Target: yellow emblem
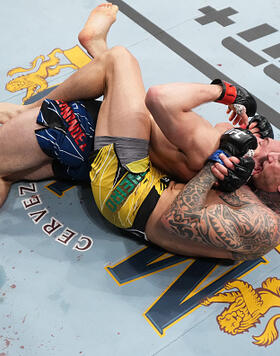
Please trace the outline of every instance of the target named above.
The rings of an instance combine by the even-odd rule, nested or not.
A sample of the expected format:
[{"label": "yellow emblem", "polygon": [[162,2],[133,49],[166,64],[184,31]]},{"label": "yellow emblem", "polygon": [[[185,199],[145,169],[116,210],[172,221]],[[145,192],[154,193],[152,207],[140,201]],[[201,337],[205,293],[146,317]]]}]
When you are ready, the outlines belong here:
[{"label": "yellow emblem", "polygon": [[[6,90],[14,93],[21,90],[26,90],[26,94],[22,100],[23,103],[35,95],[43,91],[49,87],[46,78],[56,76],[63,68],[71,68],[76,70],[80,68],[91,61],[91,58],[83,52],[83,50],[77,45],[72,48],[67,50],[64,50],[57,48],[47,55],[47,59],[44,55],[37,56],[31,63],[31,67],[27,68],[19,67],[11,69],[6,75],[11,76],[21,73],[21,75],[13,79],[6,84]],[[60,59],[56,55],[58,54],[63,55],[69,62],[65,64],[60,64]],[[36,66],[38,68],[35,72]]]},{"label": "yellow emblem", "polygon": [[[275,277],[273,278],[267,278],[262,284],[261,288],[254,289],[249,283],[239,280],[234,280],[226,284],[224,288],[228,290],[235,288],[239,290],[237,291],[219,293],[212,297],[205,298],[201,304],[205,306],[208,306],[213,303],[230,303],[229,307],[224,309],[222,313],[217,316],[217,321],[221,330],[232,335],[240,334],[247,331],[252,327],[255,327],[257,323],[261,323],[259,319],[265,315],[272,307],[280,307],[280,280]],[[253,343],[259,346],[267,346],[273,343],[278,337],[278,331],[276,328],[276,322],[279,317],[280,319],[280,314],[276,314],[270,318],[262,334],[258,336],[253,336],[255,341]]]}]

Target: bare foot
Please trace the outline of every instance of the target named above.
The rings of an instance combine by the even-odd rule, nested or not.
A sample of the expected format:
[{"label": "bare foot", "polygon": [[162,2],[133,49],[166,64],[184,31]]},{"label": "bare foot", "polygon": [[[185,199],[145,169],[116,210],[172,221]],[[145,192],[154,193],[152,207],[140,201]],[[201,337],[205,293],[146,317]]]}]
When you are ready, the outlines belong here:
[{"label": "bare foot", "polygon": [[107,50],[107,34],[111,26],[116,20],[116,15],[118,11],[118,6],[114,5],[110,3],[106,3],[98,6],[92,11],[83,29],[79,34],[78,38],[81,44],[88,52],[93,58],[98,55]]}]

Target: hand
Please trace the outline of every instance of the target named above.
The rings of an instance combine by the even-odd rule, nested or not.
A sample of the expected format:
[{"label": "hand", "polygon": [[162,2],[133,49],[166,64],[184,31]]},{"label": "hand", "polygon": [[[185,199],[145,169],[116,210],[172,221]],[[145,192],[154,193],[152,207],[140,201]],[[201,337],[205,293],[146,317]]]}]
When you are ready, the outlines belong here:
[{"label": "hand", "polygon": [[261,115],[256,114],[251,118],[247,127],[256,137],[265,138],[270,138],[274,139],[274,135],[272,126],[267,118]]},{"label": "hand", "polygon": [[219,149],[223,151],[227,156],[231,156],[242,157],[251,149],[255,150],[258,146],[257,139],[252,132],[246,129],[232,128],[223,134],[220,139],[220,144]]},{"label": "hand", "polygon": [[258,126],[258,123],[256,122],[252,122],[251,124],[250,122],[247,128],[257,137],[261,138],[261,135],[260,130]]},{"label": "hand", "polygon": [[[220,164],[221,163],[216,162],[212,165],[211,170],[214,176],[219,180],[223,181],[225,176],[228,176],[228,170],[227,168],[234,170],[234,163],[238,164],[240,161],[237,157],[231,156],[232,157],[228,157],[224,154],[222,152],[219,156],[219,158],[223,161],[224,165]],[[218,185],[218,182],[215,184]]]},{"label": "hand", "polygon": [[233,121],[232,124],[234,125],[238,124],[242,127],[247,127],[248,123],[248,117],[246,113],[246,108],[244,105],[238,104],[232,104],[230,105],[229,105],[226,113],[229,114],[230,114],[229,119],[229,121]]},{"label": "hand", "polygon": [[[223,157],[219,157],[223,160],[223,164],[227,164],[227,174],[225,174],[225,170],[216,163],[214,165],[212,172],[216,178],[216,174],[224,179],[218,179],[218,184],[216,185],[219,190],[230,193],[238,189],[243,185],[247,183],[251,176],[254,168],[255,164],[254,160],[250,157],[241,157],[238,163],[235,163],[236,157],[228,157],[231,162],[227,162],[225,158],[221,155]],[[230,168],[231,163],[232,165],[233,163],[234,169]]]}]

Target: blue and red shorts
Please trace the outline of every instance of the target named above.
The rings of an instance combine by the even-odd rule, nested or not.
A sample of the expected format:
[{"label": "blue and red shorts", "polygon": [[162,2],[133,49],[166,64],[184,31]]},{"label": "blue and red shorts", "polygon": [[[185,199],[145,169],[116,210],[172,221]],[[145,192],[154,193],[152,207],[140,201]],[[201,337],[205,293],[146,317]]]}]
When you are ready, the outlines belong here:
[{"label": "blue and red shorts", "polygon": [[89,175],[90,167],[89,156],[93,149],[95,130],[98,114],[102,102],[94,100],[86,100],[66,102],[59,100],[52,100],[46,99],[43,103],[39,114],[37,118],[37,123],[43,127],[36,130],[35,133],[39,144],[43,152],[54,159],[53,164],[54,173],[56,178],[60,179],[76,181],[89,182]]}]

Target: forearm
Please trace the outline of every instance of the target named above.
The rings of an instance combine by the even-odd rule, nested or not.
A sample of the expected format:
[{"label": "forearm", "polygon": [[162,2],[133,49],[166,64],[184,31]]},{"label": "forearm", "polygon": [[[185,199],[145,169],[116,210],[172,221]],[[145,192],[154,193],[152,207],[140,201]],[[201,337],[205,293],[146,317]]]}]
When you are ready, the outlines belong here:
[{"label": "forearm", "polygon": [[167,230],[181,239],[186,241],[200,244],[202,248],[213,248],[223,249],[231,253],[232,259],[239,260],[253,259],[261,256],[265,254],[280,243],[280,239],[279,232],[280,228],[279,217],[269,209],[265,207],[250,190],[248,187],[244,187],[233,193],[219,193],[220,203],[214,202],[206,205],[207,194],[215,180],[209,169],[210,164],[207,164],[203,170],[187,184],[183,190],[179,194],[171,206],[166,212],[162,218],[162,222]]},{"label": "forearm", "polygon": [[213,248],[224,249],[228,251],[232,251],[240,246],[240,238],[235,219],[233,224],[230,217],[231,211],[226,204],[210,203],[208,207],[206,203],[209,192],[216,180],[210,169],[212,163],[207,163],[203,169],[189,182],[185,186],[183,190],[178,195],[170,207],[162,217],[162,222],[166,229],[170,232],[183,240],[197,244],[200,244],[202,248]]},{"label": "forearm", "polygon": [[146,97],[146,104],[148,108],[156,114],[158,109],[163,112],[175,114],[181,112],[185,112],[190,111],[194,108],[205,103],[215,101],[221,94],[222,90],[220,86],[216,85],[205,84],[195,83],[168,83],[170,84],[165,84],[151,87],[148,91]]},{"label": "forearm", "polygon": [[216,180],[210,169],[211,164],[207,163],[201,171],[185,185],[184,189],[179,193],[170,207],[165,213],[162,218],[162,221],[175,233],[184,238],[191,237],[195,234],[191,225],[193,217],[196,213],[200,213],[205,206],[207,196],[209,192]]},{"label": "forearm", "polygon": [[208,162],[198,174],[187,183],[182,191],[178,195],[176,199],[173,204],[173,209],[186,213],[193,213],[201,210],[205,207],[207,196],[213,185],[217,180],[211,171],[211,167],[212,163]]},{"label": "forearm", "polygon": [[186,162],[189,168],[195,171],[199,171],[204,165],[207,158],[218,148],[221,132],[215,128],[205,119],[191,110],[194,107],[208,100],[216,98],[217,92],[214,96],[211,89],[216,87],[215,85],[174,83],[176,84],[166,85],[150,88],[146,97],[146,104],[157,124],[163,133],[173,145],[177,147],[183,152],[186,157]]}]

